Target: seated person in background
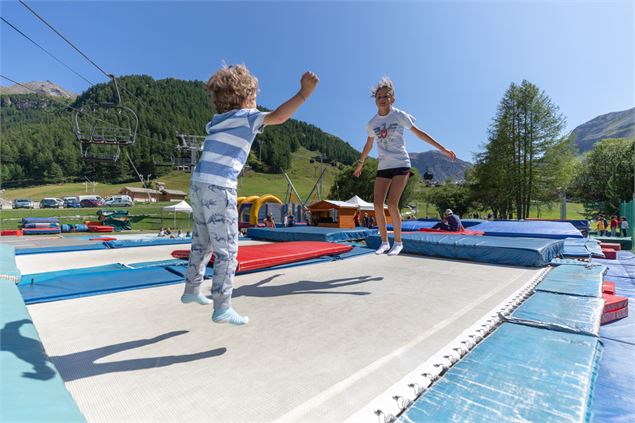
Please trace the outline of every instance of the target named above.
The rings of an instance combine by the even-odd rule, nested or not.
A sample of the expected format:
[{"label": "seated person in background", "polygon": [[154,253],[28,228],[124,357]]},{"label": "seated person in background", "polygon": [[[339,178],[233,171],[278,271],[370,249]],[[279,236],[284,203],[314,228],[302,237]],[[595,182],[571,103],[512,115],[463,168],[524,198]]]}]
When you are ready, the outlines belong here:
[{"label": "seated person in background", "polygon": [[163,237],[165,236],[165,232],[164,228],[161,228],[158,234],[158,237]]},{"label": "seated person in background", "polygon": [[440,229],[446,231],[450,231],[455,232],[462,231],[465,229],[462,224],[460,219],[458,216],[454,215],[451,209],[447,209],[444,214],[443,219],[438,224],[434,225],[432,229]]},{"label": "seated person in background", "polygon": [[191,236],[191,232],[189,231],[187,231],[185,236],[188,238],[192,237]]},{"label": "seated person in background", "polygon": [[265,218],[263,222],[266,228],[275,228],[275,222],[272,214],[268,214],[266,218]]},{"label": "seated person in background", "polygon": [[182,228],[178,228],[176,237],[179,238],[183,237],[183,233],[181,229]]},{"label": "seated person in background", "polygon": [[289,214],[287,218],[287,227],[293,227],[295,224],[295,219],[293,214]]}]

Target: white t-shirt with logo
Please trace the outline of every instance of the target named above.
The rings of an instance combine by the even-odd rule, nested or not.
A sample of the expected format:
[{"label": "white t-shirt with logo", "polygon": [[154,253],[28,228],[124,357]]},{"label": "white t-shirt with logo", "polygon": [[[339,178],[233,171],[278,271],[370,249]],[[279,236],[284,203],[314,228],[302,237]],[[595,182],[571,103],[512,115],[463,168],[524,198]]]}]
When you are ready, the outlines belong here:
[{"label": "white t-shirt with logo", "polygon": [[404,128],[410,129],[414,124],[415,118],[407,113],[393,107],[387,115],[383,116],[376,114],[368,123],[367,131],[369,137],[374,137],[378,150],[378,170],[406,167],[411,167],[410,159],[405,147],[404,132]]}]

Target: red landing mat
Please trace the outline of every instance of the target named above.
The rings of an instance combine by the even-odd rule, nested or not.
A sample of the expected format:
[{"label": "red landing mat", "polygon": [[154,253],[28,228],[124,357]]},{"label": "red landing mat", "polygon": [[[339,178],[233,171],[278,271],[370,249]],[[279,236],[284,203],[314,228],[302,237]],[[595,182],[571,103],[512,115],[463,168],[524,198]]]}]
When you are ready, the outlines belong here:
[{"label": "red landing mat", "polygon": [[422,232],[433,233],[452,235],[464,235],[483,236],[485,232],[481,231],[467,230],[468,229],[461,231],[445,231],[438,229],[424,228],[420,228],[418,231]]},{"label": "red landing mat", "polygon": [[[335,255],[347,252],[353,248],[352,246],[318,241],[292,241],[271,244],[243,246],[239,247],[237,259],[238,263],[237,272],[244,272],[259,269],[267,268],[279,265],[301,261],[328,255]],[[176,258],[187,259],[191,250],[176,250],[172,252],[172,256]],[[209,264],[213,263],[213,257]]]}]

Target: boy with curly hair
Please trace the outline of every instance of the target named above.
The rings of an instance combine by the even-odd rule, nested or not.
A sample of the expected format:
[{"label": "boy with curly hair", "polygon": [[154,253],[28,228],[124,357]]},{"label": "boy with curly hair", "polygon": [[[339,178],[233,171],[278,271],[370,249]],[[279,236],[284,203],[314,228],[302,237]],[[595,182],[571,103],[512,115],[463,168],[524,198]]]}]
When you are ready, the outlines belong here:
[{"label": "boy with curly hair", "polygon": [[180,300],[184,303],[196,303],[204,305],[212,302],[200,292],[206,265],[214,253],[214,271],[211,290],[214,310],[212,316],[212,322],[239,325],[248,324],[248,317],[239,315],[231,306],[231,299],[238,247],[237,178],[247,160],[252,143],[256,135],[264,130],[264,126],[281,124],[289,119],[314,90],[318,82],[317,76],[312,71],[302,74],[299,92],[269,114],[256,109],[256,96],[258,89],[258,81],[244,65],[225,65],[207,81],[206,91],[217,113],[206,127],[207,135],[204,142],[201,156],[191,176],[190,196],[194,221],[191,250],[183,295]]}]

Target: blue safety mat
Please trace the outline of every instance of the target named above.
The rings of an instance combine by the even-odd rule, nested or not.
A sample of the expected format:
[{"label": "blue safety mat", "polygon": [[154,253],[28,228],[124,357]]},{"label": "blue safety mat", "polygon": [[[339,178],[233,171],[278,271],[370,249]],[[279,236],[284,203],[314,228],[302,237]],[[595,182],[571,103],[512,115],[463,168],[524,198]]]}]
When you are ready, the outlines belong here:
[{"label": "blue safety mat", "polygon": [[279,241],[314,241],[335,242],[350,241],[364,239],[371,235],[378,233],[376,229],[371,229],[360,227],[349,229],[332,228],[309,226],[296,226],[284,228],[258,228],[256,227],[247,229],[247,235],[254,239],[260,240]]},{"label": "blue safety mat", "polygon": [[130,268],[136,268],[157,267],[161,267],[179,265],[183,264],[184,260],[180,259],[168,259],[166,260],[154,261],[142,262],[132,263],[127,266]]},{"label": "blue safety mat", "polygon": [[519,237],[542,238],[558,239],[573,238],[583,238],[581,232],[568,222],[538,221],[487,221],[469,228],[472,230],[485,232],[485,235],[508,237]]},{"label": "blue safety mat", "polygon": [[[402,231],[406,232],[407,231],[417,231],[423,228],[428,229],[432,228],[435,224],[439,222],[438,220],[432,221],[407,220],[402,222]],[[388,224],[386,229],[392,231],[393,229],[392,224]]]},{"label": "blue safety mat", "polygon": [[[628,317],[601,326],[600,335],[605,347],[604,353],[601,361],[594,395],[593,408],[593,422],[628,423],[635,421],[635,365],[635,310],[635,255],[629,252],[619,251],[617,260],[606,260],[605,262],[609,267],[606,278],[616,282],[616,295],[629,297],[629,313]],[[631,277],[608,277],[612,273],[629,276]]]},{"label": "blue safety mat", "polygon": [[51,363],[15,284],[7,281],[0,281],[0,374],[2,378],[0,385],[0,422],[84,422],[85,420],[65,386],[55,366]]},{"label": "blue safety mat", "polygon": [[[487,222],[487,220],[481,219],[461,219],[463,226],[467,229],[484,222]],[[417,221],[424,222],[431,222],[436,223],[440,221],[440,219],[426,218],[418,218]]]},{"label": "blue safety mat", "polygon": [[107,293],[183,282],[183,277],[163,267],[148,267],[137,269],[107,270],[99,272],[81,273],[72,273],[44,280],[38,283],[28,283],[17,285],[26,304],[45,302],[78,297],[95,295]]},{"label": "blue safety mat", "polygon": [[548,264],[555,266],[562,265],[566,265],[589,266],[602,266],[601,264],[593,262],[587,261],[581,261],[576,259],[568,258],[555,258]]},{"label": "blue safety mat", "polygon": [[24,225],[32,223],[59,223],[59,219],[57,218],[43,218],[41,217],[37,218],[29,217],[25,217],[27,218],[22,218],[22,225]]},{"label": "blue safety mat", "polygon": [[[561,253],[563,245],[562,241],[556,240],[521,238],[512,239],[504,237],[497,237],[435,234],[419,232],[403,234],[402,238],[404,245],[403,253],[418,254],[438,257],[467,260],[488,263],[535,267],[541,267],[546,265],[555,257]],[[381,243],[381,238],[377,235],[368,237],[367,243],[370,248],[378,248]],[[392,235],[388,237],[392,240]]]},{"label": "blue safety mat", "polygon": [[521,323],[556,330],[563,330],[597,336],[599,332],[604,303],[602,298],[563,295],[545,292],[536,292],[507,318],[508,321]]},{"label": "blue safety mat", "polygon": [[603,277],[607,270],[605,266],[591,266],[561,265],[556,267],[547,274],[543,281],[538,284],[536,291],[600,298],[602,293],[602,287]]},{"label": "blue safety mat", "polygon": [[93,244],[72,245],[62,246],[43,247],[37,248],[25,248],[16,250],[16,255],[39,254],[80,251],[97,250],[101,250],[109,248],[102,242],[97,242]]},{"label": "blue safety mat", "polygon": [[600,247],[600,243],[593,239],[583,238],[584,239],[576,238],[566,238],[565,241],[563,255],[564,257],[589,258],[606,258]]},{"label": "blue safety mat", "polygon": [[140,239],[132,239],[109,241],[105,241],[104,244],[106,247],[114,249],[119,248],[141,247],[148,246],[168,245],[181,244],[191,244],[191,238],[170,238],[156,237],[158,238]]},{"label": "blue safety mat", "polygon": [[416,401],[400,418],[400,422],[577,422],[588,421],[593,383],[602,349],[602,345],[596,337],[566,332],[556,331],[505,322],[451,369]]}]

